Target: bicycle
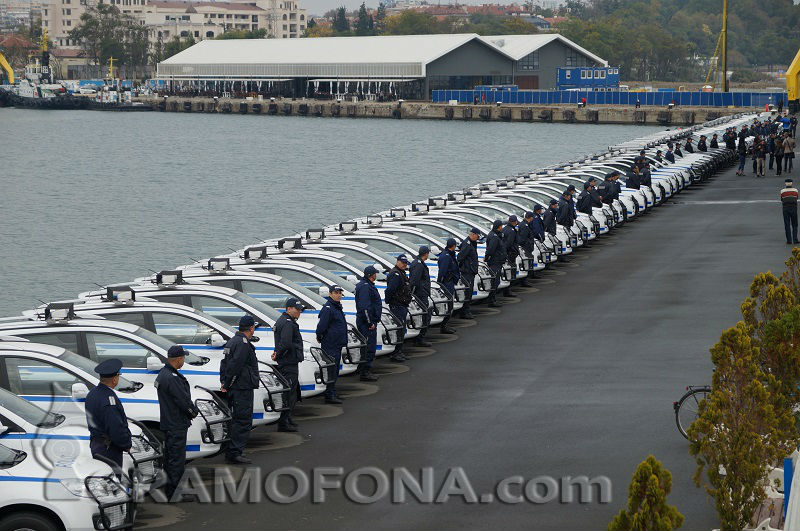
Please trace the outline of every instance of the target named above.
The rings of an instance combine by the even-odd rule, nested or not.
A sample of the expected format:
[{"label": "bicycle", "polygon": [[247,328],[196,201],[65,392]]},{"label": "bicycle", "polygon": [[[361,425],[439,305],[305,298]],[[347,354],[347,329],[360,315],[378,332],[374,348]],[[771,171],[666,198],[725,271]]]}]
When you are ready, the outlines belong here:
[{"label": "bicycle", "polygon": [[691,424],[698,416],[699,403],[707,397],[711,392],[711,387],[706,385],[704,386],[687,386],[687,391],[679,400],[673,403],[673,407],[675,412],[676,424],[681,434],[688,439],[687,430]]}]

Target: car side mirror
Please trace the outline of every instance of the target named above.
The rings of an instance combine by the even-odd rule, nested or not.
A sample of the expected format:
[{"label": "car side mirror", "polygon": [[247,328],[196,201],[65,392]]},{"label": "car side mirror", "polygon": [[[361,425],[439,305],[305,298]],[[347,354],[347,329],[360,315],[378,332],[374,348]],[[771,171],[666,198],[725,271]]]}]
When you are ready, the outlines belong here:
[{"label": "car side mirror", "polygon": [[430,247],[430,253],[434,255],[436,255],[440,254],[442,250],[438,246],[434,245]]},{"label": "car side mirror", "polygon": [[146,367],[148,371],[160,371],[164,364],[158,357],[152,356],[148,356],[146,360]]},{"label": "car side mirror", "polygon": [[83,383],[74,383],[71,387],[71,395],[73,400],[84,400],[87,396],[89,391],[87,386]]},{"label": "car side mirror", "polygon": [[212,333],[210,337],[210,343],[212,347],[223,347],[226,343],[225,339],[218,333]]},{"label": "car side mirror", "polygon": [[1,421],[0,423],[0,435],[3,435],[9,431],[10,431],[10,428],[2,423]]},{"label": "car side mirror", "polygon": [[350,274],[346,276],[346,280],[347,280],[352,283],[357,283],[358,281],[357,277],[355,275],[351,274]]},{"label": "car side mirror", "polygon": [[[325,286],[320,286],[318,290],[319,295],[323,297],[325,297],[329,295],[329,289]],[[348,281],[350,277],[354,275],[348,275]]]}]

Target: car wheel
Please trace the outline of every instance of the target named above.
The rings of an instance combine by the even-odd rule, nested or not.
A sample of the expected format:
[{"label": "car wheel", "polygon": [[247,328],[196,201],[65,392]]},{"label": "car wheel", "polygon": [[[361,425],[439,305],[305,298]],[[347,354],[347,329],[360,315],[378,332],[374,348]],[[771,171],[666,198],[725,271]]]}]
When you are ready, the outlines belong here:
[{"label": "car wheel", "polygon": [[12,514],[0,519],[0,531],[20,531],[24,530],[41,531],[59,531],[64,528],[48,516],[32,512],[21,512]]}]

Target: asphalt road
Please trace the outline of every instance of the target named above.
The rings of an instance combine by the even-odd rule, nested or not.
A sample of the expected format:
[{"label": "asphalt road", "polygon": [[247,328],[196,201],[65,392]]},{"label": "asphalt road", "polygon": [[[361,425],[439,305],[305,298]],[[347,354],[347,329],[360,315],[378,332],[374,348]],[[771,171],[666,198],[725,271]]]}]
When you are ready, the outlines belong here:
[{"label": "asphalt road", "polygon": [[[676,430],[672,405],[687,385],[709,382],[711,365],[708,351],[723,330],[734,324],[753,275],[764,270],[781,271],[790,248],[784,243],[780,206],[775,200],[783,178],[736,177],[732,168],[701,187],[685,192],[646,217],[622,228],[591,249],[579,252],[573,261],[543,274],[536,292],[522,294],[518,303],[506,305],[499,313],[481,316],[475,326],[459,328],[457,341],[434,344],[435,352],[408,361],[408,372],[383,375],[374,394],[347,399],[339,416],[301,421],[302,444],[249,454],[265,473],[279,467],[344,467],[345,474],[365,465],[382,469],[434,467],[437,486],[451,467],[462,467],[478,495],[491,492],[498,481],[509,476],[607,476],[613,484],[611,503],[480,504],[468,504],[455,497],[444,503],[390,503],[388,498],[373,504],[360,505],[347,501],[342,493],[327,492],[327,503],[312,504],[308,498],[292,504],[183,504],[172,529],[472,529],[476,528],[539,529],[603,529],[627,500],[627,488],[636,465],[652,453],[673,473],[673,491],[668,500],[686,516],[685,529],[712,529],[717,523],[712,500],[690,480],[695,467],[686,442]],[[295,439],[265,435],[270,427],[253,432],[261,442],[292,444]],[[322,401],[314,398],[305,404],[305,413],[339,414],[339,407],[309,407]],[[196,466],[222,465],[221,458],[198,462]]]}]

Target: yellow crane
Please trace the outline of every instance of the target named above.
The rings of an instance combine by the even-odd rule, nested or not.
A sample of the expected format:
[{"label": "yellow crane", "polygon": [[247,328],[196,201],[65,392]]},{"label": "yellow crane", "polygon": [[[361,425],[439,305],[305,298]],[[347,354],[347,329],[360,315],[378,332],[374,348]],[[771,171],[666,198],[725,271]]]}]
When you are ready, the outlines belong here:
[{"label": "yellow crane", "polygon": [[788,96],[788,103],[789,111],[793,113],[800,112],[800,49],[798,51],[786,72],[785,80]]},{"label": "yellow crane", "polygon": [[8,79],[9,84],[13,85],[15,81],[15,78],[13,70],[1,52],[0,55],[0,66],[5,72]]}]

